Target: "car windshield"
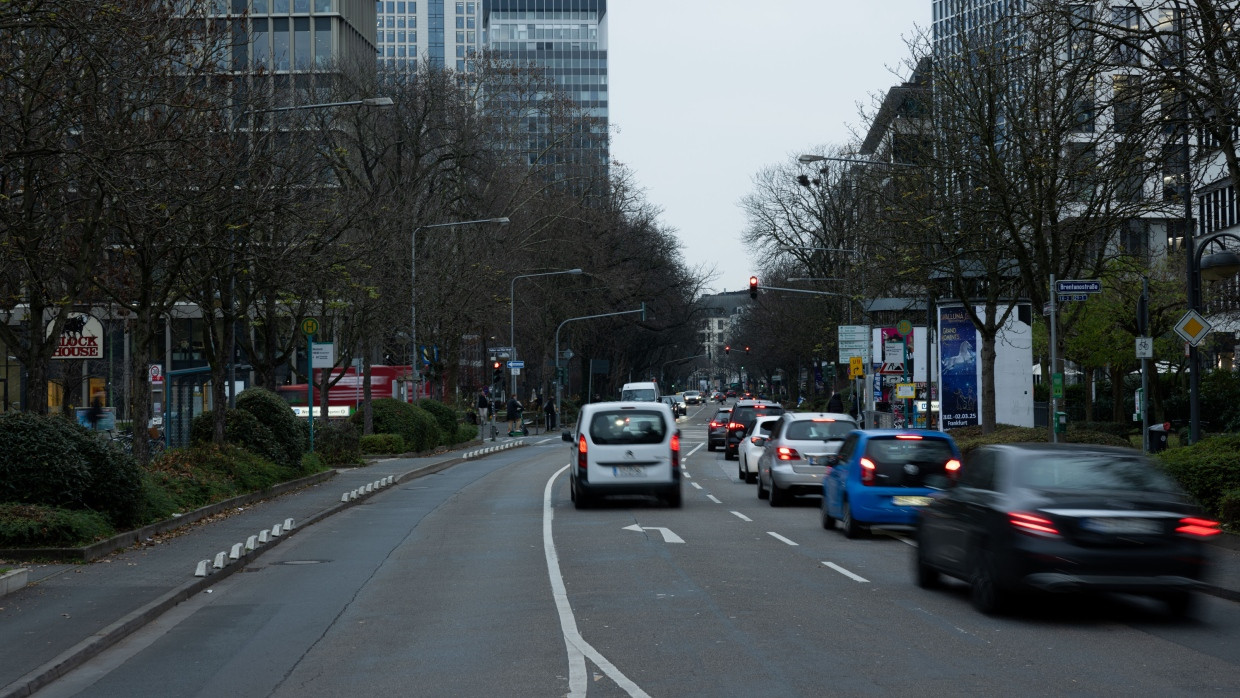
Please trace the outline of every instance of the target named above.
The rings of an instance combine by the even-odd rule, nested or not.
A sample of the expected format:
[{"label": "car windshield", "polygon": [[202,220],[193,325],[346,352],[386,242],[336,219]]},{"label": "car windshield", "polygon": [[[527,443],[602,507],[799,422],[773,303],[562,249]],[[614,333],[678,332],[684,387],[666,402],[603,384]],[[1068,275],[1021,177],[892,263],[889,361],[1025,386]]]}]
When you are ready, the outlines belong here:
[{"label": "car windshield", "polygon": [[589,431],[591,439],[595,444],[657,444],[663,442],[667,433],[667,427],[661,414],[655,411],[617,410],[597,413],[591,420]]},{"label": "car windshield", "polygon": [[731,420],[736,423],[748,425],[759,416],[770,416],[783,414],[784,410],[782,406],[778,405],[755,405],[753,406],[744,406],[736,407],[732,412]]},{"label": "car windshield", "polygon": [[1118,490],[1179,492],[1178,486],[1166,475],[1144,458],[1100,453],[1099,454],[1047,455],[1022,459],[1015,469],[1017,482],[1026,487],[1037,489],[1072,490]]},{"label": "car windshield", "polygon": [[622,401],[656,401],[655,389],[627,389],[622,391]]},{"label": "car windshield", "polygon": [[786,438],[790,440],[820,440],[824,441],[841,440],[856,427],[852,422],[831,420],[798,420],[789,423],[786,430]]},{"label": "car windshield", "polygon": [[900,487],[923,487],[927,476],[945,475],[947,462],[956,457],[947,441],[942,439],[922,438],[872,438],[866,443],[865,456],[874,466],[875,484],[879,486]]}]

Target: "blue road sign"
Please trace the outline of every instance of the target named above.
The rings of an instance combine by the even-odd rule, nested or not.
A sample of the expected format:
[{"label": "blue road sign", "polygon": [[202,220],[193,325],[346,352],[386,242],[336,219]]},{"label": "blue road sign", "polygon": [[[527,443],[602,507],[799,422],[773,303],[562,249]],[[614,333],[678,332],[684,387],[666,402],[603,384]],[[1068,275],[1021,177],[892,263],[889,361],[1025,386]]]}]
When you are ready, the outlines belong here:
[{"label": "blue road sign", "polygon": [[1066,293],[1073,294],[1084,294],[1099,293],[1102,289],[1102,285],[1100,280],[1062,280],[1056,282],[1056,292],[1062,294]]}]

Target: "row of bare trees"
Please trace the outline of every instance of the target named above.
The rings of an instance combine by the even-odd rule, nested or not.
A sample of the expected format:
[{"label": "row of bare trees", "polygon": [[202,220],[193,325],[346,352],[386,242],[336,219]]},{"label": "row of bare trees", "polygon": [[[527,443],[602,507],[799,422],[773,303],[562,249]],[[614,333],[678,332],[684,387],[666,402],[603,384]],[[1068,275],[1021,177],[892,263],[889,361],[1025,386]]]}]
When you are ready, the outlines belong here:
[{"label": "row of bare trees", "polygon": [[[874,159],[874,164],[829,161],[811,178],[795,161],[771,168],[755,177],[755,190],[744,203],[750,218],[748,242],[769,261],[768,278],[827,277],[841,281],[818,286],[859,298],[926,295],[961,301],[981,335],[983,430],[995,428],[995,339],[1019,298],[1039,309],[1050,300],[1049,279],[1103,278],[1107,287],[1131,296],[1143,276],[1165,279],[1168,257],[1181,259],[1185,186],[1208,185],[1209,159],[1222,157],[1229,182],[1235,187],[1240,70],[1230,33],[1240,12],[1236,2],[1154,0],[1135,4],[1031,2],[1027,11],[978,27],[960,26],[947,35],[911,39],[910,81],[894,121],[882,107],[870,112],[870,123],[889,129],[888,145],[857,155],[859,144],[818,150],[829,157]],[[1118,379],[1138,365],[1131,352],[1135,321],[1117,327],[1128,356],[1092,342],[1074,342],[1103,304],[1077,304],[1061,318],[1059,357],[1072,345],[1082,365],[1111,368]],[[1153,329],[1167,330],[1184,307],[1184,278],[1177,287],[1158,282]],[[831,328],[845,320],[844,304],[820,305]],[[801,355],[834,356],[811,341],[801,345]],[[1187,132],[1197,146],[1190,165],[1183,144]],[[769,301],[751,322],[769,324]],[[833,344],[834,332],[816,335],[819,343]],[[1149,232],[1166,230],[1165,242]],[[1042,351],[1043,375],[1051,368]]]},{"label": "row of bare trees", "polygon": [[[449,386],[457,383],[464,336],[507,338],[509,281],[520,274],[580,266],[587,274],[522,286],[517,342],[536,367],[550,352],[551,334],[562,318],[648,303],[654,311],[646,322],[597,323],[572,334],[574,345],[632,370],[648,370],[684,336],[703,274],[685,268],[675,240],[621,168],[585,146],[606,142],[606,130],[564,97],[538,71],[485,56],[469,75],[423,67],[416,75],[342,63],[313,76],[221,73],[233,48],[215,23],[185,21],[214,7],[208,0],[155,3],[132,0],[103,4],[81,0],[25,0],[0,7],[0,339],[27,369],[26,408],[46,412],[49,359],[69,314],[99,308],[125,318],[130,345],[130,417],[141,425],[150,415],[145,366],[163,356],[157,339],[166,319],[188,305],[204,318],[203,350],[211,370],[214,404],[223,404],[234,345],[250,360],[258,384],[270,387],[294,365],[302,317],[320,320],[320,338],[335,341],[339,366],[360,357],[366,367],[386,356],[408,360],[411,293],[416,290],[419,344],[436,345]],[[502,216],[512,221],[501,230],[480,225],[419,233],[416,288],[411,290],[410,239],[417,226]],[[386,96],[394,105],[375,109],[359,104],[307,108]],[[217,410],[216,437],[223,437],[223,410]]]}]

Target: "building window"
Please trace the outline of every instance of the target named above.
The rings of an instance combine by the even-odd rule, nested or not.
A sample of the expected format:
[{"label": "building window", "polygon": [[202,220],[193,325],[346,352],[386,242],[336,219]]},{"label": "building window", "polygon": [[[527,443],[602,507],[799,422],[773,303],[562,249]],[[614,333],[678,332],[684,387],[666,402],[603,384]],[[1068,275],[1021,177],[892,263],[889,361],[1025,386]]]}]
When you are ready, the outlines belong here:
[{"label": "building window", "polygon": [[315,66],[318,68],[325,68],[330,64],[332,55],[331,46],[331,20],[326,17],[315,17],[315,45],[314,49],[315,57]]},{"label": "building window", "polygon": [[1163,189],[1163,201],[1182,201],[1181,196],[1186,184],[1186,162],[1184,145],[1180,143],[1167,143],[1162,146],[1161,153]]},{"label": "building window", "polygon": [[1119,244],[1121,253],[1143,257],[1148,255],[1149,249],[1149,222],[1144,219],[1129,219],[1121,229]]},{"label": "building window", "polygon": [[311,60],[310,17],[298,17],[294,20],[294,70],[307,70],[311,68]]}]

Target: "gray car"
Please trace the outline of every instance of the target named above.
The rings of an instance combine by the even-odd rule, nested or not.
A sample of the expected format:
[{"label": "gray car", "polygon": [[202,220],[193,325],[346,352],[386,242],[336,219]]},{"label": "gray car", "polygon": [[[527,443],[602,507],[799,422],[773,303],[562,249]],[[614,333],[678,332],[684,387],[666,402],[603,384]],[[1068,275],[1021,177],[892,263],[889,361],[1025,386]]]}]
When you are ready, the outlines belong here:
[{"label": "gray car", "polygon": [[823,412],[819,413],[784,413],[772,428],[758,463],[758,498],[769,499],[771,506],[783,506],[795,495],[806,494],[821,495],[823,478],[828,472],[827,459],[838,453],[846,435],[857,428],[855,420],[848,414]]}]

